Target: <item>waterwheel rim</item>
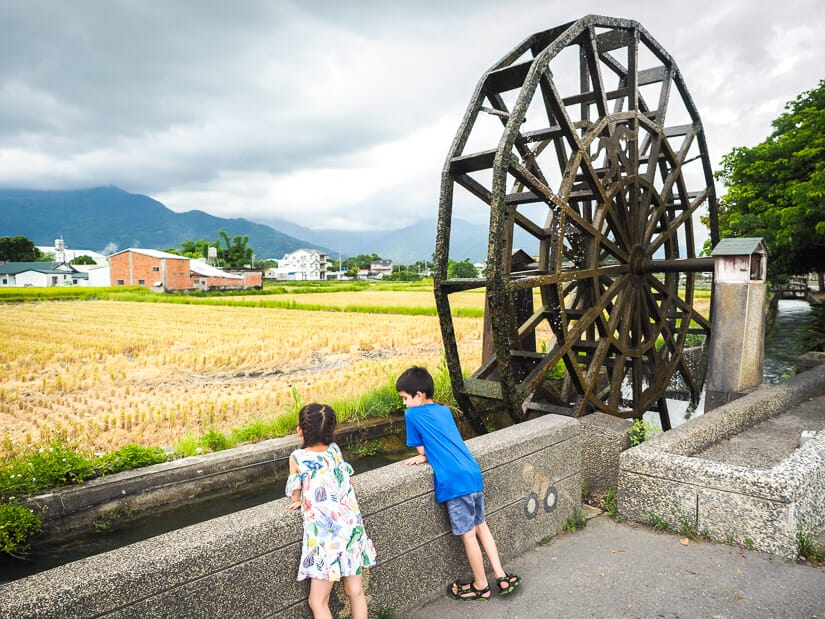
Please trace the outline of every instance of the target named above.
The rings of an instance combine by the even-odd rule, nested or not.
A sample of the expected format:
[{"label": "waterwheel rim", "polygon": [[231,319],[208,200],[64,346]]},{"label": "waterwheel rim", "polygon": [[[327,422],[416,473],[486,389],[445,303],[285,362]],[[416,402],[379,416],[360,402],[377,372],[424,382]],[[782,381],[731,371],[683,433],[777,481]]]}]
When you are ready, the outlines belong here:
[{"label": "waterwheel rim", "polygon": [[[694,218],[705,207],[713,224],[716,205],[711,171],[701,121],[673,60],[637,22],[589,15],[577,22],[532,35],[483,75],[448,156],[443,175],[436,254],[436,298],[454,390],[472,408],[472,397],[499,398],[517,421],[525,416],[525,401],[532,398],[550,367],[563,360],[576,401],[570,402],[575,415],[598,411],[624,417],[639,417],[647,410],[659,409],[663,426],[669,426],[665,397],[670,378],[678,374],[697,398],[702,378],[684,362],[683,353],[689,332],[710,333],[709,321],[694,308],[695,266],[681,269],[673,264],[696,257]],[[480,283],[449,281],[446,275],[454,184],[461,186],[490,207],[490,231],[486,278]],[[451,334],[449,293],[476,285],[487,287],[495,360],[465,380]],[[498,117],[504,127],[495,149],[464,153],[469,137],[484,114]],[[533,268],[517,272],[511,269],[516,228],[535,239]],[[578,50],[579,82],[575,88],[556,79],[554,60],[571,47]],[[513,300],[523,290],[536,290],[540,299],[530,316],[519,316]],[[553,333],[545,351],[535,351],[536,331],[545,322]],[[538,204],[547,209],[543,218],[521,212]],[[498,388],[479,387],[485,375],[493,376]],[[639,68],[642,50],[655,66]],[[534,127],[535,111],[546,118],[544,124]],[[668,111],[677,106],[677,125]],[[503,93],[518,93],[507,101]]]}]

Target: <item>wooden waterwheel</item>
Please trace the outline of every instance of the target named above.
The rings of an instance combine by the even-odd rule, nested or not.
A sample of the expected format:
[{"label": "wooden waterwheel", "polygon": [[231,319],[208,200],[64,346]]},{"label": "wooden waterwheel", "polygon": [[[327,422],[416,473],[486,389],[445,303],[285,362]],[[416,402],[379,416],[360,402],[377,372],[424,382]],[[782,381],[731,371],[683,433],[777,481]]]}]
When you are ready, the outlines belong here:
[{"label": "wooden waterwheel", "polygon": [[[640,418],[646,411],[658,411],[663,429],[670,429],[666,395],[671,382],[680,378],[695,402],[704,376],[686,362],[683,352],[692,334],[709,335],[711,323],[694,306],[696,272],[712,270],[712,259],[697,258],[693,226],[700,213],[708,213],[714,245],[716,209],[712,172],[701,121],[674,61],[636,21],[590,16],[531,36],[496,63],[481,77],[452,145],[443,170],[435,261],[435,294],[453,390],[460,405],[480,430],[479,410],[504,407],[515,421],[525,420],[531,409],[579,416],[598,411],[625,418]],[[447,276],[450,253],[461,254],[461,246],[451,248],[451,222],[454,209],[480,206],[489,210],[489,247],[485,277],[453,280]],[[474,288],[486,288],[485,333],[481,366],[465,377],[453,328],[450,296]],[[566,371],[562,380],[547,379],[561,361]]]}]

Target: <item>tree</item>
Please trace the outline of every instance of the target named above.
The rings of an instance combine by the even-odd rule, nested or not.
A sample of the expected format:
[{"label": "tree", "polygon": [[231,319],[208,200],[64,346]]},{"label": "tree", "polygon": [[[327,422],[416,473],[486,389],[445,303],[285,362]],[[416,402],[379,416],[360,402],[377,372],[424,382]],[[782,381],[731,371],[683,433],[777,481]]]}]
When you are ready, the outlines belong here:
[{"label": "tree", "polygon": [[448,262],[447,277],[451,279],[454,278],[474,278],[478,277],[478,272],[474,265],[466,257],[463,261],[459,262],[449,259]]},{"label": "tree", "polygon": [[79,255],[74,258],[70,261],[70,264],[75,265],[95,265],[96,261],[90,256],[83,254],[84,255]]},{"label": "tree", "polygon": [[[237,235],[230,240],[227,231],[219,230],[218,257],[219,261],[224,265],[230,267],[243,267],[246,265],[251,265],[253,261],[253,249],[247,247],[248,239],[248,235]],[[224,246],[220,246],[220,239],[224,242]]]},{"label": "tree", "polygon": [[785,112],[772,122],[773,131],[767,139],[755,147],[736,147],[722,159],[722,170],[715,173],[728,189],[720,202],[719,225],[721,237],[753,236],[765,238],[770,252],[769,276],[773,279],[816,271],[822,281],[825,270],[825,80],[821,80],[817,88],[804,92],[785,106]]},{"label": "tree", "polygon": [[208,257],[208,246],[218,246],[217,242],[210,242],[203,239],[198,239],[197,241],[189,240],[185,241],[180,244],[181,250],[181,255],[192,258],[202,259]]},{"label": "tree", "polygon": [[11,237],[4,237],[0,238],[0,261],[17,262],[34,262],[42,259],[44,255],[35,245],[33,241],[22,235]]}]

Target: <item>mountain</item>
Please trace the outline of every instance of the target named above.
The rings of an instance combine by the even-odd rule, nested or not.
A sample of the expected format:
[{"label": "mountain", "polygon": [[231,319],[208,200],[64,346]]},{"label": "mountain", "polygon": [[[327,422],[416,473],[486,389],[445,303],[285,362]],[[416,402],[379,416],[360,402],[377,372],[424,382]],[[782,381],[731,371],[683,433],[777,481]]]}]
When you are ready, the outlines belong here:
[{"label": "mountain", "polygon": [[[432,260],[434,251],[437,226],[437,219],[426,219],[404,228],[388,231],[345,231],[330,229],[312,229],[282,220],[275,220],[270,222],[274,227],[290,235],[300,238],[310,238],[316,243],[332,248],[344,256],[375,253],[385,259],[389,259],[402,264],[411,264],[419,260]],[[488,231],[486,226],[475,224],[459,219],[454,219],[451,224],[451,258],[458,260],[469,258],[473,263],[487,259]],[[331,254],[330,258],[335,258],[335,254]]]},{"label": "mountain", "polygon": [[246,234],[249,238],[248,244],[260,258],[281,258],[283,254],[303,247],[331,251],[321,245],[295,238],[268,226],[241,219],[228,219],[213,216],[197,210],[180,213],[173,212],[161,203],[144,195],[132,194],[115,187],[100,187],[90,189],[67,191],[51,191],[0,189],[1,236],[26,236],[38,245],[53,245],[54,239],[63,238],[69,248],[82,248],[108,253],[129,247],[160,249],[176,248],[186,240],[218,240],[219,230],[225,230],[230,237]]},{"label": "mountain", "polygon": [[[306,228],[283,220],[276,220],[267,225],[238,218],[221,218],[196,210],[177,214],[149,196],[130,193],[112,186],[70,191],[47,191],[20,189],[0,189],[0,236],[26,236],[37,245],[52,246],[55,239],[62,238],[70,249],[79,248],[108,253],[130,247],[161,249],[176,248],[186,240],[217,240],[221,229],[230,236],[247,235],[249,245],[258,257],[279,259],[286,253],[301,248],[313,248],[325,252],[331,258],[373,253],[397,263],[410,264],[420,260],[431,260],[434,252],[437,223],[435,219],[424,220],[405,228],[388,231],[348,231]],[[468,258],[474,262],[487,259],[488,227],[454,218],[451,230],[451,257],[457,260]]]}]

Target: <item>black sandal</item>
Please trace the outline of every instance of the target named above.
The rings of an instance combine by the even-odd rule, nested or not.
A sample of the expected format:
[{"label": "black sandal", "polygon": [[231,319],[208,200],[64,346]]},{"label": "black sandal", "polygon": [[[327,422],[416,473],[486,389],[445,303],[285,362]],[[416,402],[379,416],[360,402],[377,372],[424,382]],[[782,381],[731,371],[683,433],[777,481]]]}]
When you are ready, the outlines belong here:
[{"label": "black sandal", "polygon": [[[472,581],[463,583],[455,581],[447,587],[447,595],[454,600],[463,601],[484,601],[488,600],[490,596],[484,598],[484,595],[490,593],[489,585],[481,589],[477,589]],[[452,591],[455,586],[456,592]]]},{"label": "black sandal", "polygon": [[513,592],[521,583],[521,578],[514,574],[507,574],[503,577],[495,579],[499,589],[499,596],[506,596]]}]

